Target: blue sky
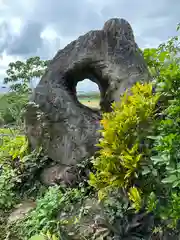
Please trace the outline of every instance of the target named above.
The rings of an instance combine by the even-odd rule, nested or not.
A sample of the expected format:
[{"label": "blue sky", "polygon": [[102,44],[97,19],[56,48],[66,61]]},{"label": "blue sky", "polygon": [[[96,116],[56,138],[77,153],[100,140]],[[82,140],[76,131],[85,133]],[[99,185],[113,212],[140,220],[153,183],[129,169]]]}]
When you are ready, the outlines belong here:
[{"label": "blue sky", "polygon": [[[38,55],[43,59],[49,59],[53,57],[58,49],[62,48],[71,41],[75,39],[79,36],[91,30],[97,29],[101,29],[105,21],[113,17],[124,18],[130,22],[134,31],[136,41],[141,48],[148,47],[153,47],[166,40],[175,34],[176,25],[180,20],[180,0],[151,0],[147,1],[141,0],[0,0],[0,83],[3,79],[9,62],[18,60],[22,60],[32,56]],[[80,90],[92,89],[98,89],[91,83],[86,81],[78,85]]]}]

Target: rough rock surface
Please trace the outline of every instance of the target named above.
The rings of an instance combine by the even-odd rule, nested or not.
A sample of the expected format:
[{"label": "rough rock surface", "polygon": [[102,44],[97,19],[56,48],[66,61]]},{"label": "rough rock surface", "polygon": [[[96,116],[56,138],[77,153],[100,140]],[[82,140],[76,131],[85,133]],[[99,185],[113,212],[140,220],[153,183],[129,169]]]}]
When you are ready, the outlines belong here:
[{"label": "rough rock surface", "polygon": [[98,141],[99,135],[97,131],[99,127],[100,112],[91,109],[81,104],[78,100],[76,94],[76,87],[78,82],[87,78],[98,84],[101,95],[101,102],[100,100],[101,111],[110,111],[110,103],[114,101],[118,101],[121,94],[136,82],[141,80],[146,81],[149,77],[147,67],[139,49],[135,41],[133,31],[129,23],[125,19],[114,19],[107,20],[102,30],[91,31],[69,44],[57,53],[50,63],[46,72],[37,86],[33,94],[31,103],[29,103],[25,116],[27,134],[32,150],[41,144],[49,157],[54,161],[66,165],[73,165],[85,158],[93,155],[96,149],[95,145]]},{"label": "rough rock surface", "polygon": [[59,164],[55,164],[55,165],[48,167],[44,168],[40,175],[40,179],[43,184],[47,186],[50,186],[56,184],[62,183],[66,185],[67,186],[72,186],[76,183],[77,179],[75,172],[71,172],[71,167],[66,165]]},{"label": "rough rock surface", "polygon": [[30,200],[27,200],[23,202],[22,203],[17,205],[10,215],[8,219],[8,224],[12,224],[14,222],[22,220],[28,213],[28,212],[32,210],[36,207],[36,203],[34,201]]}]

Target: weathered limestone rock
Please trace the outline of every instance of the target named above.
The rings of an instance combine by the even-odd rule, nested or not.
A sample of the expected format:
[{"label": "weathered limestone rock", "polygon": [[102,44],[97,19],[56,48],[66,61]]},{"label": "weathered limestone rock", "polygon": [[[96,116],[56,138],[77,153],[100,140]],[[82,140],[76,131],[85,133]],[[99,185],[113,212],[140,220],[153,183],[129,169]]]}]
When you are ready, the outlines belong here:
[{"label": "weathered limestone rock", "polygon": [[73,165],[85,158],[93,155],[96,149],[95,145],[98,141],[100,135],[97,131],[99,127],[100,112],[90,109],[79,102],[76,95],[76,86],[78,82],[87,78],[98,84],[101,95],[101,100],[100,105],[102,111],[111,111],[110,103],[114,101],[118,101],[121,94],[136,82],[141,80],[145,82],[148,78],[148,70],[140,51],[135,41],[133,31],[129,23],[125,19],[114,19],[107,20],[102,30],[91,31],[67,45],[64,49],[60,50],[52,60],[49,65],[46,72],[37,86],[32,97],[32,101],[27,108],[27,111],[25,115],[27,135],[32,149],[41,144],[51,159],[65,165]]}]

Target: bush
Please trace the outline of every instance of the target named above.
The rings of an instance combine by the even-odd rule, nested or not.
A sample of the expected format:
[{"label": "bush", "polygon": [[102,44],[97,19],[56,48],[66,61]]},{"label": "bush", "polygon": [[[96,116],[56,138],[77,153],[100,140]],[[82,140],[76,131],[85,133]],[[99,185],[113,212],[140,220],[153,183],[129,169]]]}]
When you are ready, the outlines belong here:
[{"label": "bush", "polygon": [[23,156],[27,154],[27,141],[25,137],[18,134],[18,131],[14,130],[4,129],[0,129],[0,134],[2,135],[0,139],[1,144],[0,145],[0,166],[1,170],[0,175],[0,209],[4,209],[4,211],[5,211],[13,207],[13,205],[17,202],[18,198],[18,197],[15,190],[17,184],[18,185],[20,181],[19,173],[19,169],[14,166],[15,160],[19,158],[19,160],[23,158]]},{"label": "bush", "polygon": [[33,197],[35,198],[39,195],[43,194],[45,189],[41,187],[40,183],[36,177],[36,175],[39,170],[47,160],[46,156],[42,155],[41,148],[39,152],[28,152],[28,143],[26,137],[17,130],[9,129],[0,129],[1,138],[0,139],[1,142],[0,147],[0,223],[3,231],[5,231],[2,239],[5,239],[4,235],[7,237],[10,232],[7,227],[7,218],[9,213],[15,205],[25,199]]},{"label": "bush", "polygon": [[37,200],[37,205],[36,209],[32,211],[26,219],[22,222],[20,224],[18,228],[19,234],[23,236],[23,239],[29,239],[29,238],[39,234],[46,235],[50,235],[50,231],[52,235],[60,237],[63,232],[63,226],[68,224],[61,219],[57,217],[61,212],[66,213],[72,213],[74,208],[74,204],[83,199],[84,193],[79,190],[75,189],[66,189],[65,193],[62,188],[58,186],[49,187],[44,196],[38,199]]},{"label": "bush", "polygon": [[11,209],[18,200],[18,198],[15,191],[14,190],[16,183],[20,180],[17,175],[16,171],[9,167],[4,167],[1,169],[0,180],[0,209],[2,209],[5,211]]},{"label": "bush", "polygon": [[0,110],[1,114],[0,118],[1,118],[4,124],[11,124],[17,122],[22,121],[22,111],[26,104],[28,100],[28,96],[24,94],[18,94],[14,92],[10,92],[12,93],[3,94],[5,95],[0,96]]},{"label": "bush", "polygon": [[28,147],[28,142],[24,134],[23,136],[18,130],[8,129],[0,129],[0,139],[1,143],[0,148],[0,155],[1,159],[0,160],[0,164],[7,163],[8,160],[11,161],[18,158],[18,159],[22,159],[28,152],[27,153]]},{"label": "bush", "polygon": [[[7,171],[12,171],[17,174],[13,179],[14,185],[14,189],[19,196],[24,197],[36,196],[40,190],[41,184],[39,178],[39,172],[45,164],[48,164],[48,159],[46,155],[44,155],[42,149],[40,148],[35,151],[29,152],[29,148],[28,143],[26,136],[21,134],[19,130],[5,129],[0,129],[0,135],[2,134],[0,139],[1,143],[0,148],[0,166],[2,170],[0,177],[6,177],[3,174],[4,169]],[[15,185],[15,179],[17,180]]]},{"label": "bush", "polygon": [[147,142],[146,137],[151,131],[151,127],[153,120],[155,107],[158,99],[158,95],[153,95],[152,90],[152,84],[146,84],[142,85],[137,83],[131,90],[132,95],[124,94],[119,104],[113,104],[113,112],[104,114],[101,122],[103,126],[103,130],[101,130],[103,137],[100,141],[99,145],[101,148],[99,157],[95,159],[94,165],[97,171],[95,175],[91,173],[91,179],[90,183],[98,189],[102,189],[99,191],[100,197],[105,193],[104,190],[112,189],[112,187],[124,187],[132,191],[139,191],[133,187],[138,176],[138,171],[147,160],[150,154],[148,140]]},{"label": "bush", "polygon": [[[159,117],[159,121],[157,121],[156,126],[156,131],[153,137],[152,135],[153,143],[153,152],[150,164],[155,171],[157,172],[156,183],[152,193],[157,204],[154,207],[153,211],[155,215],[161,218],[166,226],[175,228],[178,227],[180,216],[180,210],[179,206],[180,200],[180,196],[179,192],[180,186],[180,164],[179,159],[180,137],[180,119],[180,58],[177,54],[178,54],[180,49],[179,38],[176,37],[170,40],[167,45],[160,46],[162,50],[163,48],[165,55],[165,60],[169,59],[159,70],[159,74],[157,78],[157,89],[166,100],[164,110],[158,115],[163,115],[163,118]],[[173,56],[177,55],[176,57]]]}]

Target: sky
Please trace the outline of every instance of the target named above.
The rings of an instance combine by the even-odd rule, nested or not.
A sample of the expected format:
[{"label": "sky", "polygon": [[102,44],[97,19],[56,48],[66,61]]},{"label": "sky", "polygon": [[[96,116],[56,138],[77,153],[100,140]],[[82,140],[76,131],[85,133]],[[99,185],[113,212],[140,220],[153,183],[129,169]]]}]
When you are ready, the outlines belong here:
[{"label": "sky", "polygon": [[[158,46],[161,42],[165,41],[170,37],[176,35],[176,26],[180,19],[180,0],[151,0],[147,1],[141,0],[0,0],[0,87],[5,76],[5,72],[9,63],[13,61],[26,59],[32,56],[39,56],[43,59],[51,59],[57,51],[65,46],[80,35],[84,34],[90,30],[101,29],[105,21],[113,17],[124,18],[131,23],[134,32],[136,41],[141,48]],[[89,81],[84,81],[78,84],[79,90],[84,91],[91,89],[94,90],[98,88]]]}]

